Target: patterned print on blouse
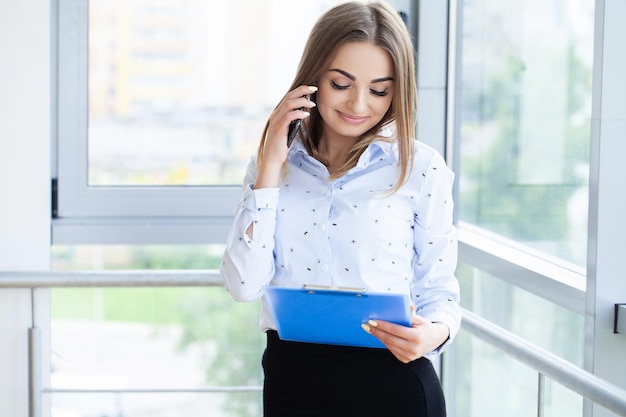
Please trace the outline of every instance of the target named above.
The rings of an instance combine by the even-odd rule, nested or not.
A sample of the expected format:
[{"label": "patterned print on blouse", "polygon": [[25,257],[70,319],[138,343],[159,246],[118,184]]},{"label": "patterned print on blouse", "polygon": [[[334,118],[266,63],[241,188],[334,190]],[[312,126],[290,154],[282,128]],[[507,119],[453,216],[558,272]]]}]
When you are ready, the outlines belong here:
[{"label": "patterned print on blouse", "polygon": [[[454,177],[439,154],[424,144],[416,142],[413,169],[407,181],[394,193],[390,193],[397,181],[398,150],[395,144],[381,141],[371,144],[362,155],[357,166],[340,178],[331,181],[325,166],[308,155],[302,145],[295,143],[290,152],[287,178],[278,189],[252,190],[256,169],[254,160],[250,163],[244,185],[244,196],[235,214],[233,232],[228,240],[221,271],[227,289],[236,299],[247,300],[261,297],[263,285],[276,285],[296,287],[310,284],[365,288],[369,291],[403,293],[411,296],[417,312],[432,320],[446,322],[454,335],[460,324],[459,289],[454,273],[457,259],[455,230],[452,223],[453,206],[451,192]],[[264,306],[260,327],[273,328],[273,319]],[[245,232],[252,223],[255,232],[251,240]]]}]

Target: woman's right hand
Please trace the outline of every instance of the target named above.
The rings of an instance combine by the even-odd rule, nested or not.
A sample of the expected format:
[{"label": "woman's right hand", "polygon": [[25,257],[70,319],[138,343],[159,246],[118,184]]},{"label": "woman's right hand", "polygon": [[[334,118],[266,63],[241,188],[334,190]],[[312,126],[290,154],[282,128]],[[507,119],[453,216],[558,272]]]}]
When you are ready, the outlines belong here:
[{"label": "woman's right hand", "polygon": [[304,85],[298,87],[286,94],[279,104],[270,115],[266,138],[264,145],[263,157],[260,164],[255,188],[276,187],[282,166],[286,160],[289,152],[287,145],[287,138],[289,126],[291,122],[297,119],[303,119],[309,116],[309,109],[315,107],[316,104],[309,99],[308,96],[318,90],[316,86],[310,86]]}]

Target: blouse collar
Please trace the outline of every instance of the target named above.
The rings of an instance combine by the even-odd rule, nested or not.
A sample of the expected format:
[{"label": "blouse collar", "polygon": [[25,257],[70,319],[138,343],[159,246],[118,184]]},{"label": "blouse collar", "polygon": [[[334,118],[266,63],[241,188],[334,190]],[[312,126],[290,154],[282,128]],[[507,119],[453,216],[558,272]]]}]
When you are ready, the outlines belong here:
[{"label": "blouse collar", "polygon": [[[395,135],[395,130],[389,125],[382,128],[378,134],[383,138],[373,141],[367,148],[360,157],[356,165],[351,171],[357,171],[366,168],[374,163],[393,158],[393,162],[398,159],[398,149],[397,142],[393,136]],[[299,139],[293,143],[290,153],[298,154],[309,155],[306,149]]]}]

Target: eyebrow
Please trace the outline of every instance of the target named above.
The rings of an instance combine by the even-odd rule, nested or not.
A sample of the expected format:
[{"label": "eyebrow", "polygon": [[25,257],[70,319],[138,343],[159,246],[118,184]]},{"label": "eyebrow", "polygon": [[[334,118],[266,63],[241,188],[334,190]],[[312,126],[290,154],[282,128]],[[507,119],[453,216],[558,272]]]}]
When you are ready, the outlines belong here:
[{"label": "eyebrow", "polygon": [[[356,77],[353,75],[341,69],[336,68],[332,68],[327,71],[332,71],[337,72],[345,76],[351,80],[356,82]],[[395,79],[392,77],[380,77],[382,78],[378,78],[371,80],[371,83],[377,83],[387,81],[392,81]]]}]

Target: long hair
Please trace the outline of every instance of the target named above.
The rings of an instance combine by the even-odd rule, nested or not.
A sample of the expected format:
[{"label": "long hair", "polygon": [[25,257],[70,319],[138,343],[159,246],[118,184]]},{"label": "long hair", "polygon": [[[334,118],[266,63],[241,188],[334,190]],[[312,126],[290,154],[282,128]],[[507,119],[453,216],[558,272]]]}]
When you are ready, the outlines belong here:
[{"label": "long hair", "polygon": [[[405,181],[412,166],[417,99],[415,73],[415,53],[410,36],[402,19],[392,7],[382,1],[373,3],[350,2],[339,5],[329,10],[320,17],[311,31],[298,67],[297,72],[289,91],[301,85],[318,85],[318,81],[332,58],[340,46],[348,42],[366,42],[381,47],[388,52],[392,59],[395,73],[394,82],[394,92],[391,106],[379,123],[363,135],[350,151],[346,163],[330,176],[336,179],[356,165],[360,156],[370,143],[378,139],[388,139],[376,135],[382,127],[395,122],[399,154],[399,177],[393,191],[397,190]],[[315,107],[310,110],[310,116],[304,119],[299,134],[300,139],[311,156],[323,161],[318,151],[318,146],[323,127],[322,119],[319,110]],[[264,130],[257,160],[261,161],[269,124],[269,120]],[[312,100],[317,101],[314,93]]]}]

